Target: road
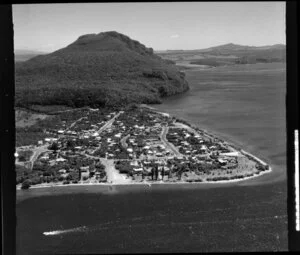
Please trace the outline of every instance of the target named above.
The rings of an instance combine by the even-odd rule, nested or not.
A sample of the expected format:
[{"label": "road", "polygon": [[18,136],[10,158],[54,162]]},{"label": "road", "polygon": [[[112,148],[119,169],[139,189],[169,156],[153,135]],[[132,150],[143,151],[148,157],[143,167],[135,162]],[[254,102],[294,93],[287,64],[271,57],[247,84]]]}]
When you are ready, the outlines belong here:
[{"label": "road", "polygon": [[30,170],[32,170],[34,163],[37,159],[40,154],[46,151],[48,151],[47,146],[48,148],[48,145],[44,145],[42,146],[36,147],[32,149],[30,149],[33,153],[29,161],[25,162],[20,162],[16,161],[16,164],[21,165],[25,165],[25,163],[30,162]]},{"label": "road", "polygon": [[168,132],[169,128],[170,127],[162,127],[162,131],[160,135],[161,141],[165,144],[166,148],[167,148],[175,154],[173,155],[179,156],[177,157],[181,157],[183,156],[177,149],[174,145],[168,142],[166,136]]},{"label": "road", "polygon": [[121,113],[120,111],[119,113],[114,116],[113,118],[106,122],[106,124],[101,127],[98,131],[98,133],[100,133],[104,130],[112,125],[116,118],[118,118]]},{"label": "road", "polygon": [[70,126],[65,130],[70,130],[75,124],[83,119],[88,118],[85,116],[83,117],[82,117],[70,124]]},{"label": "road", "polygon": [[107,174],[107,181],[108,183],[117,184],[122,184],[129,183],[132,181],[124,175],[119,173],[119,171],[115,169],[114,162],[114,160],[112,160],[101,158],[101,161],[104,166],[105,164],[105,170]]},{"label": "road", "polygon": [[130,134],[128,134],[128,135],[124,137],[120,140],[122,147],[126,149],[128,147],[128,143],[127,145],[126,141],[130,136]]}]

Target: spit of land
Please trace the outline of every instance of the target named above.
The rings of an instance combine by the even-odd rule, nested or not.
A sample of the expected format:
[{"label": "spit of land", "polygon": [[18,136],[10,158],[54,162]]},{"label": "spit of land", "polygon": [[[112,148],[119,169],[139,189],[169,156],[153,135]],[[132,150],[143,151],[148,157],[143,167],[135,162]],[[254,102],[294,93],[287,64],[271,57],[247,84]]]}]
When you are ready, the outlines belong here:
[{"label": "spit of land", "polygon": [[117,110],[85,108],[81,110],[61,112],[48,118],[40,119],[32,126],[17,130],[16,166],[17,176],[17,189],[75,185],[113,185],[150,184],[199,183],[234,182],[256,177],[271,171],[269,165],[253,155],[206,132],[166,113],[157,112],[150,108],[142,106],[132,106]]}]

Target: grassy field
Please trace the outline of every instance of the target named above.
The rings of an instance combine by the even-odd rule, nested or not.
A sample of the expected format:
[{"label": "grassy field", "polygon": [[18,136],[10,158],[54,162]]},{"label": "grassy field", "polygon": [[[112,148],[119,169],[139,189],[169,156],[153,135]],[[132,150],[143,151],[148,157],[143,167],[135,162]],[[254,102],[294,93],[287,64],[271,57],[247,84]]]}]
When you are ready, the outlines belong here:
[{"label": "grassy field", "polygon": [[43,120],[47,118],[48,116],[45,114],[36,113],[23,109],[17,108],[15,111],[15,118],[16,128],[23,128],[28,127],[33,125],[40,120]]}]

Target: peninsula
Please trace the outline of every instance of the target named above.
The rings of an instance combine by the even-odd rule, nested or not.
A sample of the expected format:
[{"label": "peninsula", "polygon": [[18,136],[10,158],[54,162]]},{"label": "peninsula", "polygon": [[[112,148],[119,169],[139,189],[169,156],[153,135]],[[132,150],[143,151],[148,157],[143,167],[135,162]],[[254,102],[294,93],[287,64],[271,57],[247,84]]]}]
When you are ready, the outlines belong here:
[{"label": "peninsula", "polygon": [[87,108],[72,110],[66,110],[38,121],[26,130],[30,135],[30,129],[37,132],[33,136],[19,142],[27,143],[27,146],[19,146],[16,153],[17,189],[22,189],[63,185],[87,185],[91,184],[110,185],[153,183],[200,183],[237,181],[255,177],[271,171],[269,165],[252,155],[191,125],[185,121],[173,117],[166,113],[158,112],[148,107],[134,104],[114,111],[109,109]]}]

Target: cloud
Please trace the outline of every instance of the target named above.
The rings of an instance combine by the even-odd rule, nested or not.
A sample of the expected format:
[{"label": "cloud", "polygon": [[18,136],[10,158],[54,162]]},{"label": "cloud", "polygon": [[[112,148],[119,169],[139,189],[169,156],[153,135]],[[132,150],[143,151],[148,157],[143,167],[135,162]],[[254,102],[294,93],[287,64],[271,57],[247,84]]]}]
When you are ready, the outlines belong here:
[{"label": "cloud", "polygon": [[178,38],[180,36],[177,34],[173,34],[175,35],[171,35],[170,38]]}]

